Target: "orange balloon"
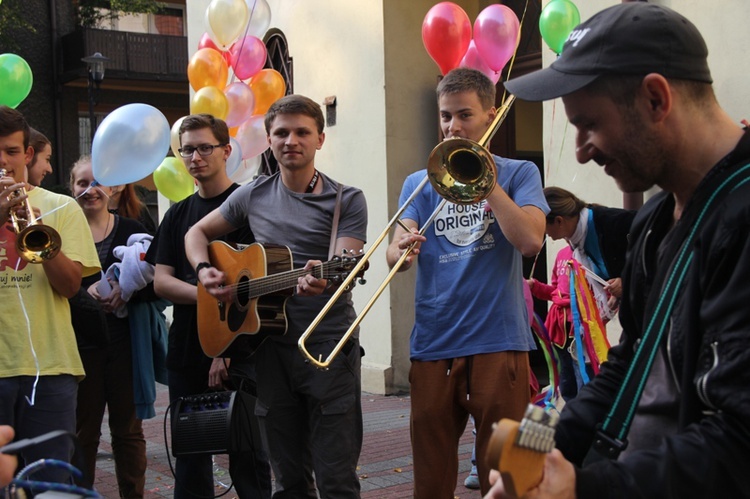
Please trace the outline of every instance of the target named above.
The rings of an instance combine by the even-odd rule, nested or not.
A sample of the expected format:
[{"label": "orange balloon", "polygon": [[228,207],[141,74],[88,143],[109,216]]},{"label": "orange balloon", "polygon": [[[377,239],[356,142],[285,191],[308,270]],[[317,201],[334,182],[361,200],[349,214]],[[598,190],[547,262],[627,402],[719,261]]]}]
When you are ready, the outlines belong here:
[{"label": "orange balloon", "polygon": [[285,95],[286,87],[283,77],[278,71],[271,69],[263,69],[251,78],[248,83],[255,97],[255,105],[253,115],[265,114],[273,103]]},{"label": "orange balloon", "polygon": [[239,126],[235,126],[237,127],[228,127],[229,135],[232,137],[236,137],[237,133],[239,129]]},{"label": "orange balloon", "polygon": [[228,73],[228,67],[226,61],[220,52],[211,48],[201,48],[191,58],[187,69],[188,79],[193,89],[197,91],[204,87],[212,86],[222,90],[226,87]]},{"label": "orange balloon", "polygon": [[227,115],[229,106],[226,97],[222,91],[213,86],[207,86],[200,89],[196,92],[191,100],[190,109],[191,114],[207,113],[212,115],[216,118],[224,120]]}]

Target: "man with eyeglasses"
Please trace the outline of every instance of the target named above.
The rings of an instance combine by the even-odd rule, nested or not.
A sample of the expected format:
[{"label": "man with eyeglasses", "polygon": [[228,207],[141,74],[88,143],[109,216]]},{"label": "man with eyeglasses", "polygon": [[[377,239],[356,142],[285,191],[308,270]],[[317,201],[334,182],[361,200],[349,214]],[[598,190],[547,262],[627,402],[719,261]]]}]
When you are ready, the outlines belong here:
[{"label": "man with eyeglasses", "polygon": [[[167,361],[170,401],[212,390],[225,390],[230,386],[238,387],[240,380],[254,382],[254,373],[249,361],[242,352],[236,350],[233,358],[210,358],[203,353],[199,341],[197,323],[197,274],[185,256],[184,236],[190,227],[223,203],[240,186],[230,180],[226,172],[226,162],[231,153],[228,128],[225,122],[207,114],[197,114],[184,117],[179,130],[181,147],[179,152],[188,171],[197,183],[197,192],[172,206],[166,213],[146,256],[147,261],[155,265],[154,287],[157,294],[173,303],[173,322],[170,328]],[[231,478],[239,496],[243,498],[268,498],[271,494],[270,469],[264,452],[260,448],[254,453],[235,453],[229,455],[229,466]],[[210,454],[180,457],[176,458],[174,498],[214,497],[213,465]],[[246,244],[254,242],[255,238],[249,228],[245,227],[220,238],[230,242]]]}]

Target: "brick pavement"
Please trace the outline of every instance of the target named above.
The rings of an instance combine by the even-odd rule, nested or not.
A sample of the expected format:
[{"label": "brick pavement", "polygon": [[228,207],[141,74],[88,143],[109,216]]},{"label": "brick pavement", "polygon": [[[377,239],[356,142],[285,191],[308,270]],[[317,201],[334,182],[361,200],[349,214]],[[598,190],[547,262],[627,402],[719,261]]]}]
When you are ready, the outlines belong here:
[{"label": "brick pavement", "polygon": [[[363,393],[362,400],[364,419],[364,441],[359,466],[359,472],[363,499],[395,499],[412,497],[413,470],[409,434],[409,396],[385,396]],[[167,388],[157,384],[156,418],[144,421],[144,431],[147,442],[148,468],[146,478],[146,498],[172,497],[174,481],[167,458],[164,430],[164,415],[168,405]],[[106,498],[118,497],[108,428],[105,416],[99,454],[97,460],[96,490]],[[472,441],[470,424],[459,444],[459,473],[455,498],[480,498],[479,492],[463,488],[463,481],[469,472]],[[218,454],[215,458],[216,495],[226,490],[219,484],[229,482],[226,456]],[[237,498],[233,489],[225,498]]]}]

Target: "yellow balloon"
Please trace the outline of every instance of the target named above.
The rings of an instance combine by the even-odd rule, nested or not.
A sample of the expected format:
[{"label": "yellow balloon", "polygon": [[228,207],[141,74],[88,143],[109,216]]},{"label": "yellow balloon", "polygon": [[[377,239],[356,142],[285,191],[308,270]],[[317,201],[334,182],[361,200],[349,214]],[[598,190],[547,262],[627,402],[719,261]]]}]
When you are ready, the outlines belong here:
[{"label": "yellow balloon", "polygon": [[216,118],[224,120],[227,115],[229,106],[226,97],[222,91],[217,88],[212,86],[200,88],[195,94],[191,100],[190,109],[191,114],[207,113],[212,115]]},{"label": "yellow balloon", "polygon": [[233,42],[237,40],[244,31],[249,19],[249,12],[245,0],[212,0],[207,9],[206,13],[206,17],[210,30],[213,34],[212,38],[222,50],[227,50]]},{"label": "yellow balloon", "polygon": [[153,181],[158,191],[173,202],[178,202],[186,198],[194,192],[194,180],[187,170],[182,160],[174,157],[166,157],[153,173]]}]

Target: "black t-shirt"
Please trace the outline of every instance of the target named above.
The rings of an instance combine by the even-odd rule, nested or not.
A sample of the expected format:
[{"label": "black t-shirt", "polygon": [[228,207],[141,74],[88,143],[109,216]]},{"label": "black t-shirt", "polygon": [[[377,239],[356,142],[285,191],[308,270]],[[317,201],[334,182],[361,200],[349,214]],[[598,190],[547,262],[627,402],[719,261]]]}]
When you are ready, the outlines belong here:
[{"label": "black t-shirt", "polygon": [[[114,215],[113,231],[102,241],[95,244],[103,273],[114,263],[120,260],[114,256],[113,249],[118,246],[126,246],[128,239],[132,234],[141,233],[146,233],[146,228],[138,221]],[[106,314],[108,341],[112,343],[129,340],[130,336],[129,322],[127,318],[119,318],[111,313]],[[101,273],[97,273],[82,279],[82,286],[87,289],[101,279]],[[131,301],[135,301],[139,299],[149,299],[144,297],[148,296],[148,291],[144,289],[132,296]],[[88,344],[84,338],[78,338],[79,350],[94,348],[94,345]]]},{"label": "black t-shirt", "polygon": [[[187,231],[199,220],[221,205],[226,198],[240,185],[234,184],[220,195],[209,199],[202,198],[196,193],[174,205],[168,210],[159,226],[155,237],[146,256],[147,262],[173,267],[176,278],[194,285],[197,285],[197,277],[185,254],[184,237]],[[167,360],[167,368],[174,370],[202,366],[207,369],[212,360],[204,354],[200,345],[197,330],[197,309],[196,305],[174,304],[173,311],[173,320],[169,333]],[[256,240],[249,228],[241,228],[219,239],[248,245]]]}]

